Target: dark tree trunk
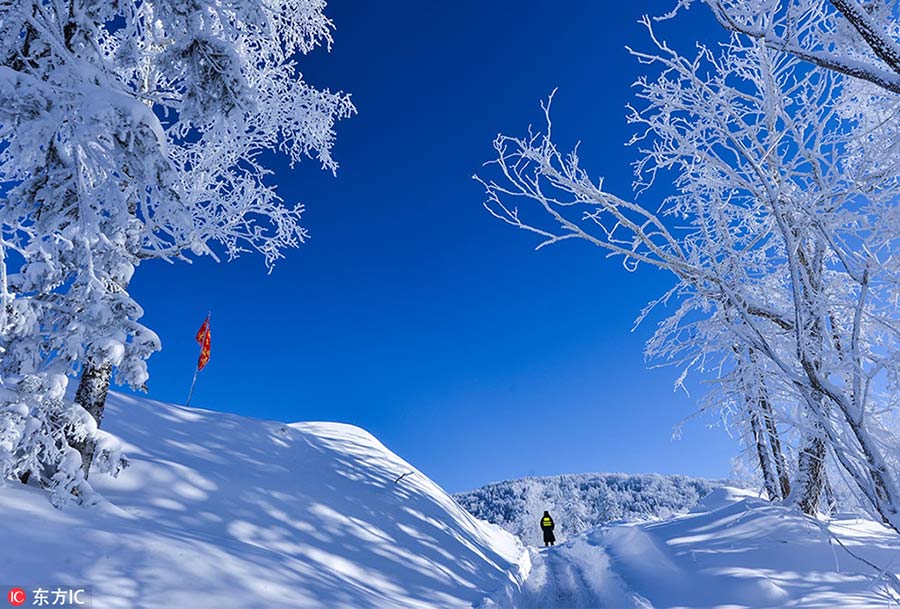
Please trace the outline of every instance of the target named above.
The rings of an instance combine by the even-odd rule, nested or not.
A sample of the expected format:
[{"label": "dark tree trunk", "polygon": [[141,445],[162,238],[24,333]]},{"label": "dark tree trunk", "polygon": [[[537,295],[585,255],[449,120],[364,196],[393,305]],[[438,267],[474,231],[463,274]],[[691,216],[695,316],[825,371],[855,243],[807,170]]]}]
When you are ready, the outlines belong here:
[{"label": "dark tree trunk", "polygon": [[769,497],[770,501],[777,501],[781,499],[779,486],[777,482],[770,452],[768,447],[765,442],[765,435],[757,412],[751,404],[750,420],[751,429],[764,482],[766,491]]},{"label": "dark tree trunk", "polygon": [[804,437],[804,444],[800,452],[798,466],[797,505],[804,514],[814,516],[818,513],[819,504],[825,481],[825,469],[824,464],[825,460],[826,446],[823,433],[817,433],[819,425],[818,424]]},{"label": "dark tree trunk", "polygon": [[808,401],[810,428],[805,431],[798,461],[798,476],[795,501],[798,508],[805,514],[813,517],[817,514],[825,480],[826,433],[822,421],[827,420],[827,407],[824,392],[816,385],[821,368],[819,355],[825,333],[825,320],[818,314],[816,306],[817,297],[822,288],[824,249],[817,243],[811,245],[808,253],[800,241],[797,248],[797,257],[801,270],[802,301],[798,310],[798,326],[803,319],[807,325],[808,341],[816,347],[810,352],[802,340],[798,340],[800,362],[813,385],[813,392]]},{"label": "dark tree trunk", "polygon": [[[112,365],[108,362],[104,362],[98,365],[89,358],[85,363],[80,381],[75,396],[75,401],[88,411],[95,420],[99,429],[103,416],[111,377]],[[85,478],[88,478],[96,446],[95,442],[88,438],[81,440],[70,440],[70,445],[81,453]]]},{"label": "dark tree trunk", "polygon": [[786,499],[790,494],[791,489],[788,469],[776,425],[774,419],[774,414],[772,406],[768,399],[764,398],[760,400],[760,405],[769,443],[772,453],[776,472],[779,482],[781,494],[781,498]]}]

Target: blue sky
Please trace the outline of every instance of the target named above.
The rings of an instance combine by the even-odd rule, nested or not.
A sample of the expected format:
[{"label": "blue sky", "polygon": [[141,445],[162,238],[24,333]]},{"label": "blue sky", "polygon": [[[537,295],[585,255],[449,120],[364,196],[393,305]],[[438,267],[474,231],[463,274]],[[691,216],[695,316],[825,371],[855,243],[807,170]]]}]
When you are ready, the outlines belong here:
[{"label": "blue sky", "polygon": [[[306,204],[305,224],[313,238],[267,274],[261,257],[247,256],[231,263],[144,264],[135,275],[132,292],[145,309],[144,322],[160,335],[165,349],[150,360],[150,397],[184,403],[199,350],[193,338],[208,309],[212,311],[212,357],[196,386],[194,406],[277,420],[335,420],[361,425],[452,492],[523,475],[610,471],[727,475],[737,444],[720,428],[708,429],[709,419],[689,423],[681,440],[672,440],[673,425],[693,413],[697,397],[673,392],[674,370],[648,370],[641,351],[653,325],[630,331],[640,307],[671,285],[666,275],[646,269],[630,274],[586,244],[567,242],[535,253],[533,237],[496,221],[482,208],[483,190],[471,177],[492,154],[491,142],[497,133],[519,134],[541,119],[539,102],[557,86],[554,128],[563,145],[583,139],[582,160],[611,190],[630,193],[632,150],[623,146],[630,133],[624,109],[641,68],[623,47],[648,45],[638,17],[668,11],[675,1],[611,3],[576,0],[460,0],[439,6],[407,0],[373,3],[333,0],[326,11],[337,25],[332,53],[316,52],[300,64],[307,79],[316,86],[349,91],[360,114],[339,124],[335,156],[342,165],[336,179],[310,161],[292,170],[277,156],[270,159],[283,198]],[[711,17],[699,6],[661,28],[663,36],[690,52],[697,33],[720,34]]]}]

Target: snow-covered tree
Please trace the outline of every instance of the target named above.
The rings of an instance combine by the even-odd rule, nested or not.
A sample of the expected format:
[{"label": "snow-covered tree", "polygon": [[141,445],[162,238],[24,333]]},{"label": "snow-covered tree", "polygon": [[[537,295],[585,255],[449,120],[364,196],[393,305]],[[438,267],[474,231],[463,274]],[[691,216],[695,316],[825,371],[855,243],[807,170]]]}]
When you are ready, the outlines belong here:
[{"label": "snow-covered tree", "polygon": [[522,478],[489,484],[483,487],[454,495],[455,499],[468,511],[479,518],[496,524],[516,535],[526,544],[543,545],[540,529],[536,526],[544,510],[549,510],[557,523],[556,533],[560,541],[621,519],[654,519],[667,518],[695,507],[700,500],[719,487],[733,482],[707,480],[676,475],[642,474],[607,474],[595,473]]},{"label": "snow-covered tree", "polygon": [[[900,93],[900,28],[898,24],[900,5],[896,0],[869,0],[861,2],[857,0],[700,0],[710,8],[721,25],[732,31],[756,38],[772,49],[791,54],[817,66],[867,81],[894,93]],[[678,7],[689,6],[694,0],[679,0]]]},{"label": "snow-covered tree", "polygon": [[[647,355],[682,368],[681,380],[691,370],[742,383],[743,400],[765,400],[795,432],[798,463],[793,484],[782,485],[774,462],[768,485],[780,495],[790,488],[790,500],[808,513],[815,513],[825,481],[823,464],[830,453],[871,511],[900,531],[900,488],[897,481],[898,445],[891,433],[900,360],[900,335],[897,320],[900,178],[895,97],[882,89],[850,79],[836,71],[819,70],[752,37],[733,36],[719,51],[701,47],[696,56],[686,58],[651,34],[656,49],[649,53],[633,52],[640,61],[659,69],[658,77],[638,79],[640,108],[631,108],[629,119],[639,130],[632,143],[642,148],[636,171],[639,195],[662,176],[671,177],[678,194],[645,205],[610,193],[581,166],[577,150],[563,154],[553,140],[548,103],[546,132],[496,139],[495,178],[480,178],[487,192],[486,208],[497,218],[541,237],[540,247],[571,239],[584,240],[621,259],[630,271],[645,263],[671,272],[676,285],[648,308],[641,318],[660,305],[675,305],[648,343]],[[762,408],[740,408],[748,428]],[[756,362],[747,374],[751,352]]]},{"label": "snow-covered tree", "polygon": [[764,367],[760,366],[754,350],[736,345],[734,351],[734,366],[730,376],[720,379],[720,391],[712,393],[709,402],[711,408],[736,413],[734,418],[742,423],[746,443],[755,457],[767,496],[773,501],[785,499],[790,495],[790,477],[777,424],[777,417],[772,404],[772,398]]},{"label": "snow-covered tree", "polygon": [[[337,170],[331,155],[335,121],[355,112],[348,95],[312,88],[298,71],[297,57],[331,41],[332,23],[323,15],[324,0],[126,0],[118,2],[91,0],[0,0],[0,302],[0,417],[0,474],[6,477],[32,475],[54,488],[57,500],[88,489],[84,480],[97,441],[102,441],[93,463],[113,472],[122,464],[112,443],[97,431],[110,378],[141,388],[148,378],[146,358],[160,346],[156,335],[138,322],[143,312],[127,291],[136,266],[147,259],[188,260],[191,255],[232,258],[246,251],[260,252],[269,266],[308,236],[299,223],[302,207],[282,202],[259,155],[268,150],[284,153],[292,164],[312,156],[327,170]],[[68,377],[82,370],[75,409],[63,399]],[[87,455],[82,474],[74,464],[73,443]]]}]

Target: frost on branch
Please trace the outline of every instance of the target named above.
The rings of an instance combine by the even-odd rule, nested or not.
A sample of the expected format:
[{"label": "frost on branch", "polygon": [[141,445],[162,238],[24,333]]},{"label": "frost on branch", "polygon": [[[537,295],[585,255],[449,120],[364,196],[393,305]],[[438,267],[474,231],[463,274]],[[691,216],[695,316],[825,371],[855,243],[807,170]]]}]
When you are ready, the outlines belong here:
[{"label": "frost on branch", "polygon": [[[78,419],[45,390],[94,362],[113,367],[117,381],[140,389],[148,381],[147,358],[160,347],[158,336],[139,322],[144,312],[127,290],[138,265],[149,259],[184,260],[203,255],[233,258],[245,252],[261,252],[268,267],[308,237],[300,222],[302,206],[282,201],[270,179],[271,172],[260,160],[263,151],[279,151],[293,164],[311,157],[332,173],[338,167],[331,155],[335,122],[356,112],[348,95],[315,88],[303,80],[296,61],[320,44],[330,45],[332,24],[324,15],[322,0],[178,0],[103,2],[95,0],[27,0],[18,3],[0,2],[0,344],[0,388],[4,388],[5,428],[52,437],[59,451],[5,451],[0,468],[7,477],[29,471],[46,485],[88,495],[59,439],[68,427],[52,422],[67,417],[72,443],[84,434],[70,423]],[[100,469],[115,471],[121,462],[96,430],[90,431]],[[36,425],[15,418],[26,404]],[[19,460],[27,454],[41,463],[24,468]]]},{"label": "frost on branch", "polygon": [[95,465],[98,470],[115,476],[128,464],[117,441],[99,429],[91,416],[81,407],[63,398],[67,379],[62,375],[27,375],[19,379],[7,380],[3,387],[0,402],[0,460],[3,478],[35,479],[50,491],[54,505],[61,506],[70,501],[93,502],[94,495],[83,474],[80,453],[65,442],[67,437],[85,438],[90,437],[100,442]]},{"label": "frost on branch", "polygon": [[[895,0],[883,0],[875,2],[861,2],[857,0],[780,0],[776,1],[744,0],[701,0],[709,7],[720,24],[728,30],[760,40],[771,49],[790,54],[820,67],[867,81],[895,94],[900,93],[900,26],[897,19],[900,4]],[[679,0],[678,7],[689,6],[693,0]]]},{"label": "frost on branch", "polygon": [[[704,48],[687,58],[656,37],[647,19],[653,50],[631,53],[655,75],[637,80],[637,101],[627,116],[637,133],[630,143],[639,149],[635,188],[644,198],[652,197],[655,180],[672,177],[677,194],[644,204],[610,193],[582,167],[578,149],[564,154],[554,142],[548,102],[545,107],[546,130],[522,137],[498,136],[494,144],[497,155],[479,179],[487,190],[486,209],[498,219],[539,236],[538,248],[575,238],[592,244],[634,271],[643,263],[671,272],[673,287],[642,312],[639,321],[665,306],[666,313],[646,347],[650,361],[680,368],[679,383],[692,370],[719,382],[706,407],[720,409],[751,434],[771,496],[785,498],[813,514],[825,486],[826,459],[872,513],[900,531],[900,488],[895,474],[900,466],[900,445],[891,431],[896,424],[900,337],[896,303],[900,297],[900,211],[900,164],[896,97],[867,83],[845,77],[837,71],[818,70],[756,38],[733,37],[718,50]],[[781,470],[785,453],[798,456],[791,483]]]}]

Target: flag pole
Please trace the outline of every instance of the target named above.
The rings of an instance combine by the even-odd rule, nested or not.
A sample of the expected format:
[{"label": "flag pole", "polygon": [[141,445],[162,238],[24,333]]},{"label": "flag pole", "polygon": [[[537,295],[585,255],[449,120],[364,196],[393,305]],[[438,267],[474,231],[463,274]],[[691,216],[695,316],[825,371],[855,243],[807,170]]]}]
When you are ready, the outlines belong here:
[{"label": "flag pole", "polygon": [[[201,368],[199,359],[195,370],[189,393],[185,406],[189,406],[191,401],[198,375]],[[211,316],[211,311],[208,311],[207,317],[204,323],[207,329],[206,328],[207,335],[209,332],[209,324]],[[201,346],[201,356],[202,354],[202,344]],[[199,342],[199,335],[198,340]]]},{"label": "flag pole", "polygon": [[188,397],[185,406],[189,406],[194,391],[195,383],[196,383],[199,371],[199,368],[195,368],[195,371],[191,385]]}]

